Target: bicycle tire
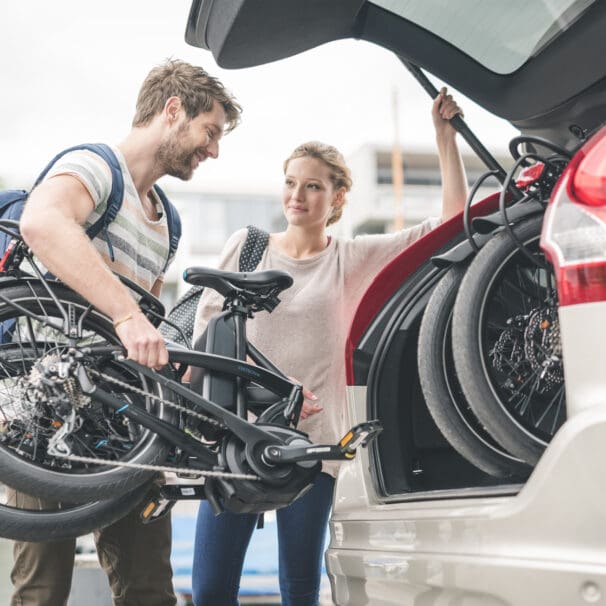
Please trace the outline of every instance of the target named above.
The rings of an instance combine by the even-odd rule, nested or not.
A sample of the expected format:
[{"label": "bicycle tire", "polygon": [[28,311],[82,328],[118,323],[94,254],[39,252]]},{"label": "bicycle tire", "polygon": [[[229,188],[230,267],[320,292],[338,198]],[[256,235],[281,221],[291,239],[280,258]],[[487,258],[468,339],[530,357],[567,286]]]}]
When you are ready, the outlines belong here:
[{"label": "bicycle tire", "polygon": [[110,499],[82,504],[62,506],[56,509],[22,509],[14,505],[8,497],[3,496],[8,493],[6,486],[0,486],[0,537],[17,541],[53,541],[73,538],[87,534],[93,531],[110,525],[126,515],[141,502],[148,490],[148,485],[144,484],[124,495]]},{"label": "bicycle tire", "polygon": [[[70,462],[47,454],[45,449],[55,430],[55,425],[61,426],[65,417],[57,414],[59,404],[44,395],[48,381],[47,373],[61,363],[61,357],[70,346],[119,344],[111,323],[74,292],[61,284],[53,283],[52,289],[59,302],[82,324],[81,338],[69,343],[63,332],[63,318],[58,307],[41,282],[33,281],[24,284],[1,289],[5,301],[0,303],[0,417],[3,429],[0,441],[0,481],[24,493],[51,500],[81,503],[123,495],[151,478],[155,472],[148,470]],[[69,435],[74,453],[118,462],[123,461],[152,465],[163,463],[170,449],[157,435],[129,422],[89,400],[67,378],[61,397],[66,398],[79,425]],[[87,357],[89,366],[152,391],[165,398],[173,397],[162,391],[162,387],[131,371],[108,355],[104,358]],[[165,407],[113,384],[97,383],[130,403],[158,411],[158,416],[167,420],[169,414]],[[20,305],[23,311],[15,309],[6,300]],[[24,311],[35,313],[37,319],[30,318]]]},{"label": "bicycle tire", "polygon": [[477,419],[463,395],[454,367],[451,334],[451,325],[454,302],[467,268],[467,264],[453,266],[440,281],[434,290],[425,309],[420,328],[418,343],[419,377],[427,408],[440,431],[457,452],[478,468],[491,476],[503,478],[520,477],[528,475],[529,469],[527,465],[507,452],[491,436]]},{"label": "bicycle tire", "polygon": [[[550,266],[544,263],[542,269],[522,254],[506,232],[501,232],[488,242],[471,263],[462,281],[455,303],[453,315],[453,343],[455,366],[466,398],[475,414],[494,438],[510,453],[532,465],[536,464],[551,438],[565,419],[565,387],[561,360],[556,295]],[[540,260],[542,256],[538,247],[543,216],[535,216],[515,225],[513,229],[518,240]],[[537,329],[530,330],[541,317],[545,318],[538,324],[539,336],[545,343],[537,345],[535,341]]]}]

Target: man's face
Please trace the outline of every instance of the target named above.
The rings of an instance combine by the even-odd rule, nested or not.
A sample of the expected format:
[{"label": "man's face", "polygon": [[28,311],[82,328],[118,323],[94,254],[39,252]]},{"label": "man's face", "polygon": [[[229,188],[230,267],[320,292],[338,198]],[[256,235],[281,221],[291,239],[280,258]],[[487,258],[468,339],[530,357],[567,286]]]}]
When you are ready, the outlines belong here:
[{"label": "man's face", "polygon": [[218,158],[219,152],[219,141],[223,135],[226,118],[223,107],[216,100],[211,111],[202,113],[190,120],[186,116],[183,110],[180,110],[179,116],[164,142],[159,147],[157,153],[157,159],[162,164],[164,173],[184,180],[189,180],[200,163],[209,158]]}]

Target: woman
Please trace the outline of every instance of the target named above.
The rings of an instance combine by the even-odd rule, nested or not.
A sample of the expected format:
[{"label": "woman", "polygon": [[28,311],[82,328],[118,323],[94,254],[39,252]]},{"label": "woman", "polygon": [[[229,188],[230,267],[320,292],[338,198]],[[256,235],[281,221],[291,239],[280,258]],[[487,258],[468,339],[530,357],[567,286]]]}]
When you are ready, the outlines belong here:
[{"label": "woman", "polygon": [[[287,374],[295,377],[307,387],[299,427],[317,443],[336,443],[347,430],[344,352],[345,340],[357,304],[379,270],[406,247],[432,229],[438,222],[430,220],[394,234],[363,236],[351,240],[329,237],[325,227],[339,220],[347,194],[352,184],[350,173],[340,153],[333,147],[316,142],[298,146],[284,164],[285,179],[282,199],[283,209],[288,225],[284,232],[272,234],[257,270],[276,269],[287,271],[294,279],[294,285],[281,294],[281,303],[271,315],[260,313],[246,325],[249,339]],[[317,606],[324,543],[338,462],[325,463],[311,490],[289,506],[277,511],[280,589],[284,606]],[[215,518],[207,502],[202,501],[198,514],[193,569],[193,596],[195,606],[237,606],[237,597],[245,552],[258,519],[256,515],[225,512]],[[442,221],[462,211],[466,197],[466,182],[461,158],[449,120],[461,111],[444,88],[433,104],[432,115],[435,127],[444,189]],[[209,290],[201,298],[196,320],[196,335],[202,332],[211,316],[221,310],[222,298]],[[247,230],[240,230],[231,236],[222,253],[219,268],[235,271]]]}]

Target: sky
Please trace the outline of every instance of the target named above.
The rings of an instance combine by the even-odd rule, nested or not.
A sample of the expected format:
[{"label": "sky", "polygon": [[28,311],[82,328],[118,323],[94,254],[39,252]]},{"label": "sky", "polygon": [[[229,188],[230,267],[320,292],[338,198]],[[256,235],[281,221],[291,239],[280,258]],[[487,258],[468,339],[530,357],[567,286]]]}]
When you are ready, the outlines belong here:
[{"label": "sky", "polygon": [[[366,143],[391,145],[395,136],[393,102],[394,90],[398,100],[398,139],[403,149],[433,149],[433,130],[430,116],[431,100],[391,52],[366,42],[350,40],[333,42],[290,58],[256,67],[237,70],[219,69],[210,52],[186,45],[183,37],[191,0],[105,0],[101,3],[82,0],[24,0],[0,3],[0,179],[6,187],[27,187],[58,150],[83,142],[119,143],[129,130],[139,86],[151,68],[172,56],[202,66],[230,89],[244,108],[241,125],[222,140],[219,160],[206,160],[187,184],[166,176],[161,185],[171,190],[232,191],[269,191],[280,187],[282,160],[301,142],[315,138],[336,146],[347,156]],[[506,149],[508,140],[517,133],[508,123],[493,116],[458,95],[468,123],[493,154]]]}]

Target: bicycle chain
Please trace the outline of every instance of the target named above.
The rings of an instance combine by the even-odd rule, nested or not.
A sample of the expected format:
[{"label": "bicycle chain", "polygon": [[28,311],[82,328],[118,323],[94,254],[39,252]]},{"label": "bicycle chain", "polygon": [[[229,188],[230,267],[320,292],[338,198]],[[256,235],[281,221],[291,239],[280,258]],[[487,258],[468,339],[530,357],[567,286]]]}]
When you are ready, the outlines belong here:
[{"label": "bicycle chain", "polygon": [[71,461],[116,467],[121,467],[146,470],[167,473],[185,474],[191,476],[199,476],[223,478],[245,480],[260,481],[259,477],[253,474],[241,474],[230,472],[224,472],[213,470],[202,470],[189,468],[181,468],[166,466],[144,464],[124,462],[110,461],[77,455],[64,455],[54,454],[55,457],[65,458]]},{"label": "bicycle chain", "polygon": [[[155,465],[113,461],[109,461],[72,454],[59,456],[72,461],[100,465],[148,470],[157,472],[183,474],[217,478],[225,478],[230,479],[260,481],[259,476],[252,474],[244,474],[211,470],[204,470]],[[147,392],[142,389],[128,384],[113,377],[89,368],[88,371],[92,374],[107,381],[111,382],[140,395],[153,399],[168,406],[226,430],[228,428],[218,421],[201,413],[196,412],[176,403]]]},{"label": "bicycle chain", "polygon": [[156,400],[161,403],[199,419],[222,429],[229,429],[225,425],[213,418],[166,399],[164,399],[151,393],[147,392],[140,388],[133,386],[118,379],[90,368],[87,370],[92,374],[97,376],[109,382],[113,383],[140,395]]}]

